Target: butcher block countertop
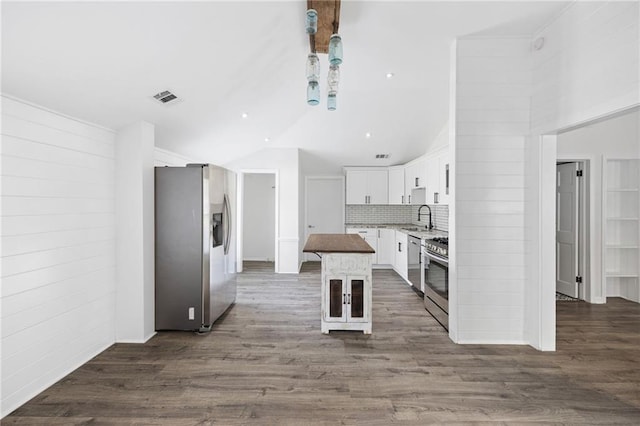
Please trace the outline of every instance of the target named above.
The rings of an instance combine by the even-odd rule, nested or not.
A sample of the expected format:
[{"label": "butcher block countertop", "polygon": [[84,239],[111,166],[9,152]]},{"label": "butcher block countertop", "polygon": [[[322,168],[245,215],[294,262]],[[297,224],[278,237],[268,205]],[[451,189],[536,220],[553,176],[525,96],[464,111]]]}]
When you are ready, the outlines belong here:
[{"label": "butcher block countertop", "polygon": [[310,234],[304,247],[303,252],[318,253],[375,253],[375,250],[357,234]]}]

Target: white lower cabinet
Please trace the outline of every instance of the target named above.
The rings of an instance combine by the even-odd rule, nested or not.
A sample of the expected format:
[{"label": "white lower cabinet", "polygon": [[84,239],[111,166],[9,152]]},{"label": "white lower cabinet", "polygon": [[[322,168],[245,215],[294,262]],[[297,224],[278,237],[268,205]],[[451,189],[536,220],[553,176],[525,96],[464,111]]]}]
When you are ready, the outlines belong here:
[{"label": "white lower cabinet", "polygon": [[321,327],[322,333],[327,333],[331,330],[359,330],[370,335],[372,328],[372,281],[370,257],[362,254],[327,253],[323,255],[322,268],[322,306]]},{"label": "white lower cabinet", "polygon": [[395,230],[391,229],[383,228],[378,229],[377,254],[377,264],[382,265],[393,265],[395,262]]},{"label": "white lower cabinet", "polygon": [[407,248],[408,239],[407,234],[399,231],[395,231],[395,261],[393,265],[395,270],[400,276],[406,280],[408,279],[407,273],[408,261],[408,257]]}]

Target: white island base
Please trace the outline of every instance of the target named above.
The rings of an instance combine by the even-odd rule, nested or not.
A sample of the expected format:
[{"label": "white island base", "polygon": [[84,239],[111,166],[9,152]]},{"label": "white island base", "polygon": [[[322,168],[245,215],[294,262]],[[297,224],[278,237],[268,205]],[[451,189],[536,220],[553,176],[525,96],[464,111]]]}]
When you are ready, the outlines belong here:
[{"label": "white island base", "polygon": [[372,330],[372,269],[370,253],[323,253],[321,267],[322,293],[321,314],[321,332],[327,335],[330,330],[349,330],[362,331],[366,334],[371,334]]}]

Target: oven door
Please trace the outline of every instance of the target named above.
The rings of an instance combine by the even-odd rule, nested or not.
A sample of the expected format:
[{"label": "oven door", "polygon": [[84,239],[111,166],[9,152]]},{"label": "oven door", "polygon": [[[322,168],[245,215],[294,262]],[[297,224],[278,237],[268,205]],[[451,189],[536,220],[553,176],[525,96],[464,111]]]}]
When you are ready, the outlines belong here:
[{"label": "oven door", "polygon": [[422,272],[424,285],[424,298],[425,308],[448,330],[448,259],[423,251],[423,268]]}]

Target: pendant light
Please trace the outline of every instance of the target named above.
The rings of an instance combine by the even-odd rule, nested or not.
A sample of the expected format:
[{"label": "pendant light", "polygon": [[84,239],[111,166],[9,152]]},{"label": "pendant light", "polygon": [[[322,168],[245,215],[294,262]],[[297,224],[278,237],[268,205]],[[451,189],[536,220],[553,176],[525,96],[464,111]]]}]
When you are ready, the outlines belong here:
[{"label": "pendant light", "polygon": [[338,89],[340,74],[338,65],[331,65],[328,74],[327,84],[328,86],[328,90],[327,109],[331,111],[336,110],[337,106],[337,97]]},{"label": "pendant light", "polygon": [[320,73],[320,64],[318,56],[314,53],[310,53],[307,58],[306,67],[306,76],[308,81],[319,81]]},{"label": "pendant light", "polygon": [[312,106],[317,106],[320,102],[320,92],[319,83],[315,81],[309,81],[307,89],[307,103]]},{"label": "pendant light", "polygon": [[314,53],[310,53],[307,58],[306,67],[306,76],[308,81],[307,94],[307,103],[313,106],[318,105],[320,101],[320,90],[318,80],[319,82],[320,70],[320,65],[318,56]]},{"label": "pendant light", "polygon": [[306,13],[306,30],[307,34],[315,34],[317,31],[317,11],[313,9],[308,9]]},{"label": "pendant light", "polygon": [[329,62],[333,65],[340,65],[343,60],[343,51],[341,37],[337,34],[333,34],[330,38],[328,48]]},{"label": "pendant light", "polygon": [[[317,50],[321,53],[328,53],[330,67],[327,77],[327,110],[334,111],[337,107],[337,97],[340,74],[339,66],[343,61],[343,50],[341,37],[338,33],[339,25],[339,2],[314,2],[320,11],[310,8],[305,13],[305,30],[309,37],[310,49],[311,53],[307,57],[306,67],[307,87],[307,105],[317,106],[320,102],[320,87],[319,83],[320,69],[319,57],[316,53],[316,36],[322,41]],[[326,22],[318,31],[318,21],[319,15],[329,19],[330,14],[333,14],[332,29],[327,28]],[[326,38],[330,34],[329,30],[333,33],[327,42]]]}]

